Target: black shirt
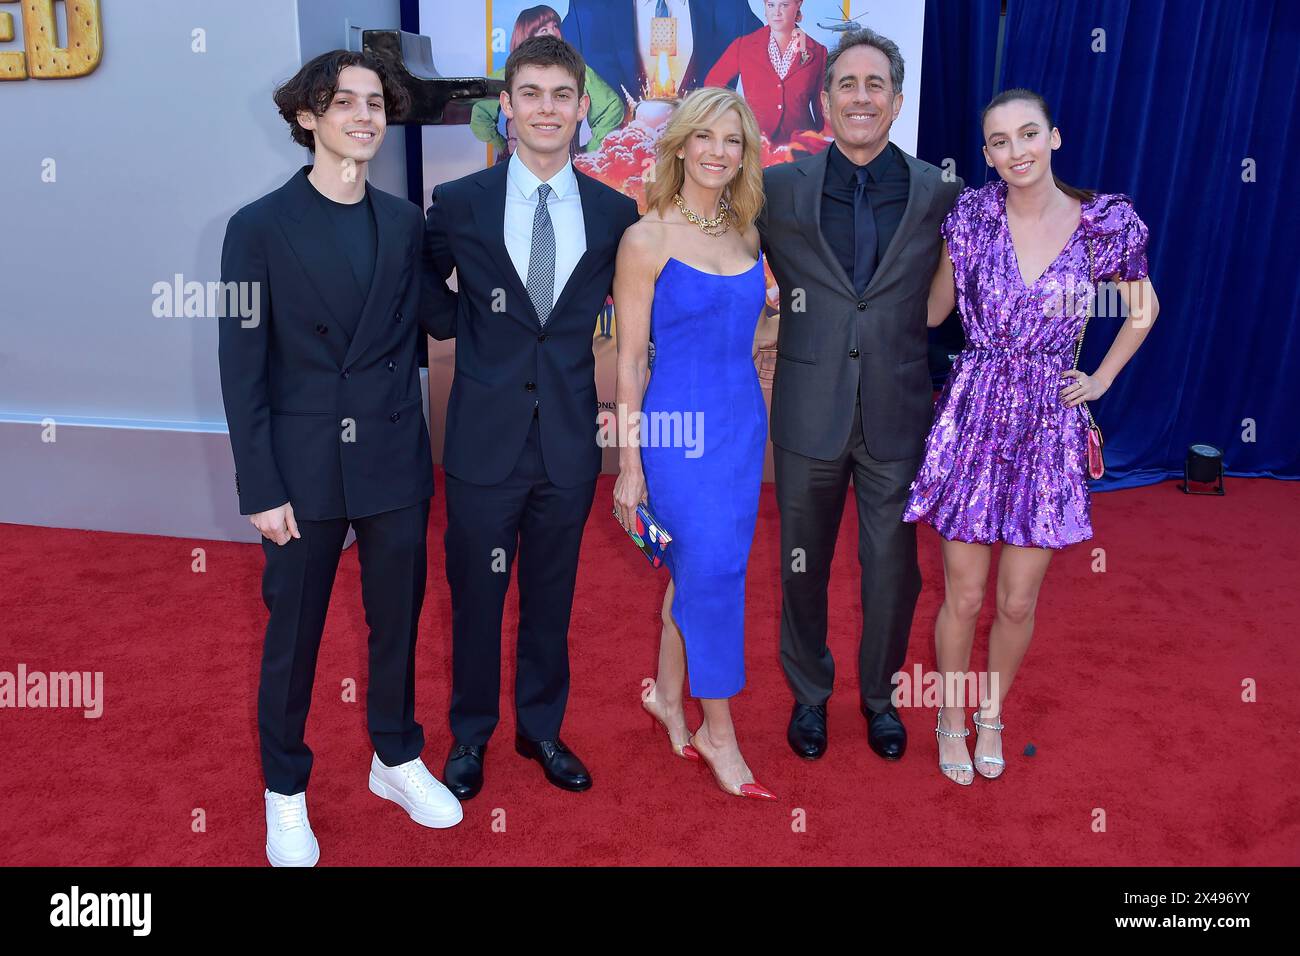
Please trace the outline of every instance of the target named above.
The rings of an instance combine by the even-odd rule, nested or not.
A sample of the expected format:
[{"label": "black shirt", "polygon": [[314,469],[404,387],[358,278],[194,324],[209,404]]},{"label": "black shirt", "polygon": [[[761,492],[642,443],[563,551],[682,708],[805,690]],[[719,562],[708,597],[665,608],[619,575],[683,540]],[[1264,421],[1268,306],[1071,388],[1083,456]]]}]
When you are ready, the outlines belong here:
[{"label": "black shirt", "polygon": [[367,192],[360,202],[348,204],[335,201],[316,191],[330,223],[333,239],[348,261],[351,273],[355,280],[360,304],[356,309],[343,309],[350,327],[346,329],[349,338],[354,334],[372,282],[377,246],[377,231],[371,202]]},{"label": "black shirt", "polygon": [[[854,198],[857,166],[833,142],[828,148],[828,161],[821,206],[821,227],[824,237],[850,279],[854,276]],[[908,200],[910,179],[907,163],[900,149],[890,141],[879,155],[866,164],[868,179],[867,192],[873,211],[877,234],[877,267],[882,260],[902,218]]]}]

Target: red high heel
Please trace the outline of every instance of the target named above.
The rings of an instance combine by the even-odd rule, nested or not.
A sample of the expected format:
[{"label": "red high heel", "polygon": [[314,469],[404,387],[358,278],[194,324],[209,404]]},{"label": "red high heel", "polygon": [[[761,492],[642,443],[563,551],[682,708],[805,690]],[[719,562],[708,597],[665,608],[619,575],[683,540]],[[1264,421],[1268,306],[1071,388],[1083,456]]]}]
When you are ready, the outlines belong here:
[{"label": "red high heel", "polygon": [[[650,717],[652,722],[651,726],[662,726],[666,732],[668,727],[651,711],[647,705],[656,701],[655,693],[656,683],[653,678],[645,678],[643,683],[648,682],[648,686],[643,691],[641,695],[642,706]],[[670,744],[676,755],[690,761],[697,761],[701,759],[700,755],[689,743],[685,745],[679,745],[672,743],[670,734]]]},{"label": "red high heel", "polygon": [[[700,752],[696,750],[700,758],[711,771],[720,789],[729,794],[746,798],[769,800],[777,800],[776,796],[764,786],[757,782],[741,784],[735,791],[727,787],[718,775],[711,762]],[[690,745],[693,745],[695,734],[691,734]]]}]

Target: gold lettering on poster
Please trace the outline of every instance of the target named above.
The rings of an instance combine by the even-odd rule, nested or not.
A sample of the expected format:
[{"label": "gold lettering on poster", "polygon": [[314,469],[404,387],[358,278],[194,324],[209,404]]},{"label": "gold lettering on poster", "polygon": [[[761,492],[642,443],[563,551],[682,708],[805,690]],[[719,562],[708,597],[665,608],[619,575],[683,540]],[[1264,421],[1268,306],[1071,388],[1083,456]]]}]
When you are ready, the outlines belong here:
[{"label": "gold lettering on poster", "polygon": [[[55,0],[0,0],[0,4],[21,3],[25,51],[0,51],[0,80],[73,78],[87,75],[95,70],[100,63],[103,48],[102,21],[99,0],[63,0],[67,24],[66,46],[58,46]],[[13,14],[0,9],[0,41],[12,41],[14,37]]]}]

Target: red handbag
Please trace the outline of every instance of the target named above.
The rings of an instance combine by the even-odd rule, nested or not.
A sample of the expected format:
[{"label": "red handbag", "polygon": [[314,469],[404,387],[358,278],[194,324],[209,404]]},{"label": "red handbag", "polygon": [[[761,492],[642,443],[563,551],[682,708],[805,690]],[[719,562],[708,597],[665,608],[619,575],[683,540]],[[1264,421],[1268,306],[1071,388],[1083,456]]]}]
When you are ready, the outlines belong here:
[{"label": "red handbag", "polygon": [[[1083,407],[1088,419],[1089,426],[1087,440],[1087,465],[1090,478],[1099,479],[1105,474],[1102,433],[1085,401]],[[1092,244],[1090,240],[1086,242],[1089,259],[1089,278],[1094,287],[1085,318],[1076,345],[1074,360],[1074,366],[1077,371],[1087,325],[1095,306],[1097,291],[1095,287]]]}]

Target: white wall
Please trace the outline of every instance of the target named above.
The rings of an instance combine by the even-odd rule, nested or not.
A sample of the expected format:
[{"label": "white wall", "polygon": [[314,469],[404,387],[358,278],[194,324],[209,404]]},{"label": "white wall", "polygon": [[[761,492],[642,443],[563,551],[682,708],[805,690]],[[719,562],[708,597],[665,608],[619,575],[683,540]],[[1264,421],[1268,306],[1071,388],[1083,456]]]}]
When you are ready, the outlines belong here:
[{"label": "white wall", "polygon": [[[104,53],[98,69],[83,78],[0,82],[5,138],[0,165],[0,443],[0,522],[252,540],[255,534],[238,512],[219,384],[215,319],[154,317],[152,286],[177,274],[202,282],[218,279],[224,226],[234,210],[285,182],[311,156],[292,142],[270,96],[310,55],[344,45],[344,16],[371,28],[399,27],[398,0],[174,0],[161,2],[103,0]],[[399,130],[386,143],[373,175],[380,187],[405,195],[404,145]],[[3,5],[15,17],[16,39],[0,50],[23,48],[20,6]],[[57,422],[56,442],[42,442],[42,419]],[[192,50],[195,29],[205,30],[206,53]],[[55,182],[41,181],[45,160],[55,162]]]}]

